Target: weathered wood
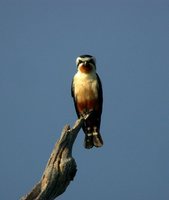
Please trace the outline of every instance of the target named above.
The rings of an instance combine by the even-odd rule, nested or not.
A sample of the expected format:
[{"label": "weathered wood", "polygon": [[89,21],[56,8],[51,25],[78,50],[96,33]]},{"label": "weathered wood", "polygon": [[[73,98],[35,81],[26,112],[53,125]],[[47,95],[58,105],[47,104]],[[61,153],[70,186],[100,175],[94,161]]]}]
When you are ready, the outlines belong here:
[{"label": "weathered wood", "polygon": [[44,172],[42,176],[40,181],[36,184],[30,193],[20,199],[23,200],[53,200],[64,192],[69,184],[73,179],[76,173],[77,169],[76,163],[73,157],[72,156],[72,149],[73,145],[78,133],[80,130],[84,121],[89,115],[84,116],[86,117],[82,117],[76,121],[74,126],[71,130],[69,124],[64,127],[60,138],[56,143],[49,159]]}]

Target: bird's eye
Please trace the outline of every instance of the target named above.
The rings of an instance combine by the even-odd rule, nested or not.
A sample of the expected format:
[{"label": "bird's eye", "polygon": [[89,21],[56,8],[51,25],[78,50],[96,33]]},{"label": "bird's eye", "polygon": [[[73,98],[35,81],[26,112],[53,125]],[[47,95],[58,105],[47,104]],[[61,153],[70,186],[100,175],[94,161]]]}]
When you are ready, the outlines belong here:
[{"label": "bird's eye", "polygon": [[82,60],[79,60],[78,62],[78,66],[81,62],[82,64]]}]

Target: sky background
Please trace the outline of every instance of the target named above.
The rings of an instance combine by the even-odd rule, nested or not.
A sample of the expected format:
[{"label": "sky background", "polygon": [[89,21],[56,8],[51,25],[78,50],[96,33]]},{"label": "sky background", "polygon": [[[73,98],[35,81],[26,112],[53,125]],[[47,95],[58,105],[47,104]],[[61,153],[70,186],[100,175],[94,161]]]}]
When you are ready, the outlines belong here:
[{"label": "sky background", "polygon": [[35,184],[39,181],[55,143],[60,136],[61,131],[65,124],[73,125],[76,119],[76,115],[70,93],[71,80],[76,71],[75,61],[76,57],[82,54],[90,54],[95,56],[97,60],[97,71],[102,81],[104,93],[104,106],[102,118],[101,132],[104,140],[104,147],[97,149],[86,150],[83,146],[84,134],[80,132],[73,147],[73,156],[77,163],[78,170],[74,180],[68,187],[65,193],[57,199],[61,200],[86,199],[101,200],[105,199],[120,200],[169,200],[169,194],[169,0],[106,0],[102,1],[82,0],[0,0],[0,158],[0,195],[2,200],[16,200],[30,191]]}]

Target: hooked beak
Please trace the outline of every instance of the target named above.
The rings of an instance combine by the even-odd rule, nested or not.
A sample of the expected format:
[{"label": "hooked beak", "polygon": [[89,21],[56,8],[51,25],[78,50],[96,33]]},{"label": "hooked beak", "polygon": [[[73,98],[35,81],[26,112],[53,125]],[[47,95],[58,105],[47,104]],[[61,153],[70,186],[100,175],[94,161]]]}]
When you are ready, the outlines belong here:
[{"label": "hooked beak", "polygon": [[88,62],[86,60],[84,63],[84,66],[87,66],[88,64]]}]

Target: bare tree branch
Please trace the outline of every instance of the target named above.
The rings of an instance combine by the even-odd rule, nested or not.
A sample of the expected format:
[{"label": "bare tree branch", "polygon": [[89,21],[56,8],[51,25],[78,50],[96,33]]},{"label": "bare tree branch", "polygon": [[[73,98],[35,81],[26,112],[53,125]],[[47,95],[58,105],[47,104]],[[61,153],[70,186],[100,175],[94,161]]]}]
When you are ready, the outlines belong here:
[{"label": "bare tree branch", "polygon": [[40,181],[36,184],[30,193],[29,193],[25,196],[20,199],[22,200],[53,200],[64,192],[69,184],[73,179],[76,173],[77,169],[76,163],[73,157],[72,156],[72,149],[73,145],[78,133],[80,130],[85,119],[89,117],[89,114],[84,117],[82,117],[76,121],[74,126],[71,130],[69,125],[67,125],[63,128],[60,139],[57,141],[52,152]]}]

